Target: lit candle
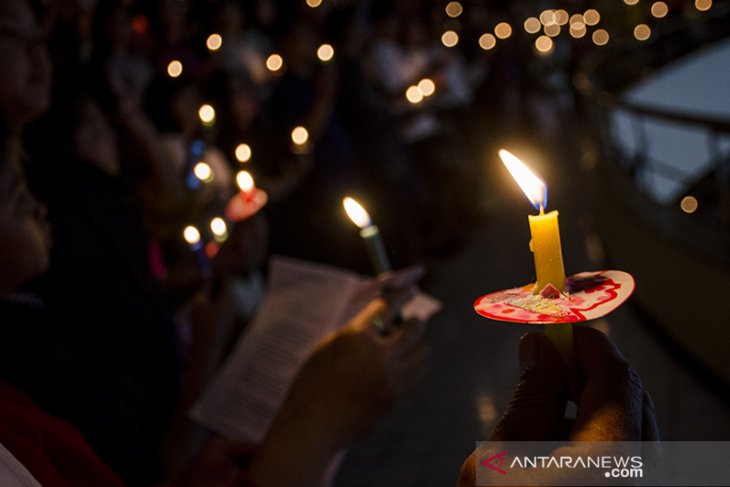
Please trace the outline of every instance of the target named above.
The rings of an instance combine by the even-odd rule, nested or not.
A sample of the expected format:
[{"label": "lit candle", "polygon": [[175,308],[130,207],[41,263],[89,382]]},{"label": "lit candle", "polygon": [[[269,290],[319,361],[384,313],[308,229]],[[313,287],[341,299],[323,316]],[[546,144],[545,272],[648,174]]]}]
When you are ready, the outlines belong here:
[{"label": "lit candle", "polygon": [[219,217],[214,217],[210,223],[210,228],[216,242],[223,243],[228,237],[228,228],[227,224],[223,218]]},{"label": "lit candle", "polygon": [[365,245],[370,260],[376,273],[379,274],[390,271],[391,267],[378,227],[373,224],[368,213],[357,201],[350,197],[343,198],[343,205],[348,216],[360,229],[360,235]]},{"label": "lit candle", "polygon": [[242,170],[237,173],[236,177],[236,181],[239,188],[242,199],[246,202],[250,202],[252,200],[255,189],[255,186],[253,178],[249,172],[245,170]]},{"label": "lit candle", "polygon": [[[498,152],[502,161],[534,207],[539,210],[539,215],[528,215],[531,235],[530,249],[533,253],[537,280],[532,293],[540,294],[544,297],[557,298],[565,289],[566,282],[562,254],[558,221],[558,212],[555,210],[545,214],[545,209],[547,202],[547,188],[544,182],[519,159],[508,151],[502,149]],[[552,324],[545,327],[545,331],[561,354],[566,364],[572,363],[572,324]]]},{"label": "lit candle", "polygon": [[198,115],[200,119],[204,126],[212,126],[215,122],[216,116],[215,109],[209,104],[204,104],[200,106],[198,111]]},{"label": "lit candle", "polygon": [[211,265],[209,260],[205,253],[204,247],[201,239],[201,235],[199,231],[195,226],[189,225],[183,230],[183,237],[190,246],[191,249],[195,254],[201,276],[206,279],[211,277],[212,271]]}]

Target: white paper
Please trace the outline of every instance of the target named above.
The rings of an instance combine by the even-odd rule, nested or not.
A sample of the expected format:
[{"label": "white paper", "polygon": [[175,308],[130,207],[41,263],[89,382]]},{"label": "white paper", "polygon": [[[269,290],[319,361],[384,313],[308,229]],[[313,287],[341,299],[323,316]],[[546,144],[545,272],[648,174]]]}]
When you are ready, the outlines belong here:
[{"label": "white paper", "polygon": [[25,467],[10,451],[6,449],[4,445],[0,444],[0,484],[4,487],[41,487],[41,485]]},{"label": "white paper", "polygon": [[[338,329],[368,301],[378,295],[381,284],[374,279],[336,268],[278,256],[272,258],[270,265],[270,282],[264,301],[246,332],[241,336],[226,362],[191,410],[190,415],[202,425],[231,439],[256,444],[263,440],[299,369],[323,337]],[[418,302],[413,308],[425,319],[440,307],[438,301],[421,293],[413,301],[419,300],[427,314],[420,313]]]}]

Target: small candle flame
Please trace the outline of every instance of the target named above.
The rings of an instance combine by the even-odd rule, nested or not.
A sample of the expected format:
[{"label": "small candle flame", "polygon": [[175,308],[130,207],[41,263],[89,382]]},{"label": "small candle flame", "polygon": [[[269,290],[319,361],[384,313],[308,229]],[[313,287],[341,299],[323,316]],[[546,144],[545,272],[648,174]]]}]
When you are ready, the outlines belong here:
[{"label": "small candle flame", "polygon": [[185,228],[183,234],[185,240],[191,245],[195,245],[199,243],[201,239],[201,235],[198,229],[194,226],[190,225]]},{"label": "small candle flame", "polygon": [[531,203],[535,208],[542,211],[547,205],[547,187],[543,180],[541,179],[526,165],[522,161],[507,150],[501,149],[499,153],[500,158]]},{"label": "small candle flame", "polygon": [[200,119],[204,125],[212,125],[215,121],[216,114],[214,108],[209,104],[204,104],[198,109],[198,114]]},{"label": "small candle flame", "polygon": [[328,62],[332,60],[334,56],[334,48],[329,44],[323,44],[319,46],[317,51],[317,55],[320,61],[324,63]]},{"label": "small candle flame", "polygon": [[198,179],[204,182],[210,182],[213,178],[213,173],[212,169],[209,164],[203,161],[199,161],[193,168],[193,172]]},{"label": "small candle flame", "polygon": [[237,173],[236,180],[237,184],[242,192],[247,194],[253,189],[254,185],[254,181],[252,175],[248,171],[242,170]]},{"label": "small candle flame", "polygon": [[361,229],[371,225],[371,220],[369,215],[362,205],[352,198],[346,196],[343,200],[343,206],[349,218]]},{"label": "small candle flame", "polygon": [[221,237],[227,234],[227,227],[226,223],[221,217],[216,217],[211,220],[210,225],[211,230],[213,234],[217,237]]},{"label": "small candle flame", "polygon": [[291,135],[292,140],[297,146],[301,146],[307,143],[309,138],[309,134],[306,128],[302,126],[297,126],[292,130]]}]

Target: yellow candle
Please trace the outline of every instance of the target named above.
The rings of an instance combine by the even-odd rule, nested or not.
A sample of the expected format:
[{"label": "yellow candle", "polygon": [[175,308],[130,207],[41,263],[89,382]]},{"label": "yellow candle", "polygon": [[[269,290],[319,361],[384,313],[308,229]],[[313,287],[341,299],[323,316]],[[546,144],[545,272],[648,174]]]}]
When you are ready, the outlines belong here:
[{"label": "yellow candle", "polygon": [[565,289],[565,275],[562,255],[558,221],[558,211],[552,211],[546,214],[541,211],[539,215],[528,215],[532,239],[530,243],[530,247],[533,253],[537,280],[533,293],[540,293],[549,283],[562,293]]},{"label": "yellow candle", "polygon": [[[558,220],[558,211],[552,211],[545,215],[544,210],[547,203],[547,191],[545,183],[520,160],[506,150],[500,150],[499,155],[505,165],[535,208],[539,209],[539,215],[528,215],[531,234],[530,248],[533,252],[537,281],[532,292],[539,293],[547,286],[551,285],[561,293],[565,291],[565,275],[563,263]],[[567,369],[571,370],[573,366],[573,347],[572,324],[551,324],[545,326],[545,333],[551,340],[562,357]]]}]

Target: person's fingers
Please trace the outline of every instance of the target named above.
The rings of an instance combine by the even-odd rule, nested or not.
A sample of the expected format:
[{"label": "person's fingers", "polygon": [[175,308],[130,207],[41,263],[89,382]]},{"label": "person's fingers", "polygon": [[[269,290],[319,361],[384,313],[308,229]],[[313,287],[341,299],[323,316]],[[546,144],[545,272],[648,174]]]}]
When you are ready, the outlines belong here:
[{"label": "person's fingers", "polygon": [[642,432],[642,413],[644,393],[640,378],[636,372],[625,360],[613,343],[602,332],[590,328],[576,327],[574,336],[576,356],[576,363],[583,386],[577,402],[578,410],[575,425],[571,435],[571,440],[596,441],[621,441],[640,440]]},{"label": "person's fingers", "polygon": [[413,285],[408,285],[400,287],[384,289],[383,298],[387,304],[387,309],[384,318],[388,324],[394,322],[399,315],[402,307],[408,301],[415,295],[417,288]]},{"label": "person's fingers", "polygon": [[457,483],[457,487],[474,487],[476,483],[476,461],[477,453],[475,450],[466,460],[463,464],[460,470],[459,477]]},{"label": "person's fingers", "polygon": [[383,337],[383,341],[390,345],[390,353],[397,359],[403,356],[410,354],[413,349],[422,343],[425,330],[425,322],[414,318],[403,323],[390,334]]},{"label": "person's fingers", "polygon": [[519,355],[521,374],[520,381],[506,412],[490,437],[490,441],[533,441],[558,439],[567,401],[567,379],[561,359],[557,351],[546,336],[538,333],[531,333],[523,336],[520,342]]},{"label": "person's fingers", "polygon": [[378,298],[371,301],[360,311],[353,317],[348,325],[357,330],[370,330],[377,333],[381,333],[386,324],[384,317],[387,307],[385,300]]},{"label": "person's fingers", "polygon": [[660,441],[660,435],[657,422],[654,404],[649,394],[645,390],[643,399],[642,416],[642,432],[641,441]]}]

